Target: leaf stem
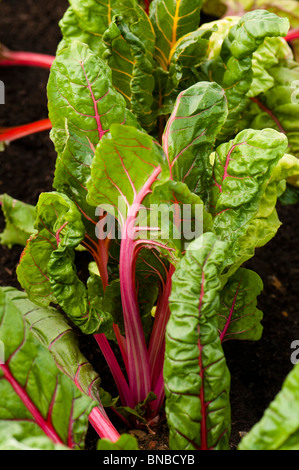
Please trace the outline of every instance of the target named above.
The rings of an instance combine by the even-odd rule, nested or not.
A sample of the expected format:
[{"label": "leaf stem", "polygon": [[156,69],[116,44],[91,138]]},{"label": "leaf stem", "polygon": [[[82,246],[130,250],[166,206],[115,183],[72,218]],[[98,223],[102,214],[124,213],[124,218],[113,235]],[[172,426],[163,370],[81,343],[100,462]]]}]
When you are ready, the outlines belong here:
[{"label": "leaf stem", "polygon": [[111,422],[108,417],[103,414],[99,407],[95,407],[90,414],[88,418],[90,423],[96,431],[101,439],[108,439],[112,442],[117,442],[120,437],[119,433],[116,430]]},{"label": "leaf stem", "polygon": [[299,28],[291,30],[290,30],[286,37],[285,38],[286,41],[288,42],[292,41],[296,39],[299,39]]},{"label": "leaf stem", "polygon": [[96,334],[94,336],[104,356],[112,374],[118,390],[122,404],[125,406],[135,407],[133,401],[131,397],[131,393],[125,378],[116,358],[112,349],[105,335],[106,334]]},{"label": "leaf stem", "polygon": [[135,274],[136,260],[135,251],[138,247],[138,243],[135,239],[135,223],[141,204],[145,197],[149,194],[151,186],[155,182],[162,170],[160,165],[154,171],[144,186],[136,196],[132,205],[129,209],[126,221],[122,230],[122,238],[120,252],[119,269],[121,292],[124,319],[128,364],[128,372],[130,388],[134,397],[136,404],[145,400],[151,389],[151,378],[149,360],[145,339],[139,312],[135,281]]},{"label": "leaf stem", "polygon": [[32,123],[14,127],[12,128],[0,128],[0,142],[6,142],[8,143],[27,136],[44,131],[49,130],[53,127],[49,119],[45,119],[38,121]]},{"label": "leaf stem", "polygon": [[157,306],[154,324],[149,345],[149,357],[151,372],[152,388],[154,390],[158,382],[162,368],[163,368],[164,358],[165,339],[166,327],[170,316],[169,301],[169,297],[171,292],[172,280],[172,276],[175,270],[175,268],[171,264],[167,277],[165,287],[159,298]]},{"label": "leaf stem", "polygon": [[60,437],[58,435],[54,428],[50,420],[50,417],[46,420],[41,414],[24,389],[17,381],[13,376],[9,368],[6,364],[0,364],[0,370],[1,368],[5,378],[9,383],[13,389],[20,398],[26,407],[33,417],[38,426],[42,429],[45,434],[56,444],[64,444]]},{"label": "leaf stem", "polygon": [[17,52],[13,52],[5,49],[0,51],[0,66],[26,66],[39,67],[47,69],[50,69],[55,58],[54,56],[42,54],[21,51]]}]

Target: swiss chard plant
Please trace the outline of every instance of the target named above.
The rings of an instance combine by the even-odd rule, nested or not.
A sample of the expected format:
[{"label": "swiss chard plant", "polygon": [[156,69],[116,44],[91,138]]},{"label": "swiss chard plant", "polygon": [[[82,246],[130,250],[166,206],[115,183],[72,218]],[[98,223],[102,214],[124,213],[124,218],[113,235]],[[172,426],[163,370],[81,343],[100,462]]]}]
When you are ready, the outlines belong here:
[{"label": "swiss chard plant", "polygon": [[[281,224],[276,211],[277,199],[286,193],[287,184],[298,186],[299,169],[296,122],[290,119],[292,90],[291,75],[296,78],[298,66],[285,38],[289,29],[289,20],[263,9],[201,25],[201,0],[106,1],[102,2],[70,0],[70,6],[60,24],[63,36],[51,68],[48,86],[49,120],[57,157],[53,191],[41,194],[33,214],[33,208],[3,194],[0,201],[8,223],[1,243],[25,245],[16,273],[23,291],[1,287],[0,338],[5,346],[5,356],[0,367],[0,397],[6,397],[13,388],[15,403],[1,407],[0,424],[8,415],[19,423],[11,426],[2,446],[83,448],[88,419],[101,438],[97,448],[136,448],[136,442],[127,435],[120,437],[104,408],[109,408],[129,426],[152,427],[166,414],[170,432],[170,448],[192,450],[229,449],[230,427],[230,376],[222,346],[226,340],[258,340],[262,333],[262,313],[257,307],[257,297],[264,288],[258,274],[241,266],[275,235]],[[80,352],[81,335],[90,335],[106,360],[119,395],[112,398],[100,385],[100,374]],[[89,270],[80,278],[77,251],[85,252]],[[18,322],[17,336],[9,333]],[[58,406],[69,410],[60,417]],[[43,401],[38,400],[39,386],[43,391]]]}]

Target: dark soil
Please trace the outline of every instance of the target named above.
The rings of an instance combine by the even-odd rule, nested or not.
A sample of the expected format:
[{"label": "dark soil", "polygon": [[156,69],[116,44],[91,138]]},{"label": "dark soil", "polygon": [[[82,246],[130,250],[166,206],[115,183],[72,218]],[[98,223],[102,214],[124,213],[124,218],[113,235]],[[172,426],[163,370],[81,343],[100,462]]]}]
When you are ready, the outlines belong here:
[{"label": "dark soil", "polygon": [[[299,229],[298,206],[279,207],[279,212],[283,225],[275,239],[265,247],[258,250],[255,257],[246,265],[258,273],[264,281],[264,290],[259,299],[259,307],[264,313],[264,336],[258,343],[238,342],[225,343],[224,347],[232,378],[231,396],[232,414],[232,427],[231,448],[235,449],[240,439],[240,433],[248,432],[261,417],[265,409],[279,391],[286,376],[292,367],[290,359],[291,351],[290,346],[293,341],[299,338],[299,291],[299,261],[298,238]],[[0,41],[13,50],[25,50],[55,55],[57,45],[61,37],[58,22],[68,5],[67,0],[51,0],[47,2],[43,0],[10,0],[0,4]],[[0,157],[0,193],[7,193],[27,203],[35,204],[41,191],[51,191],[56,156],[47,132],[14,142]],[[0,69],[0,79],[6,84],[6,105],[0,105],[0,126],[10,126],[26,123],[47,117],[46,87],[48,72],[44,70],[14,67]],[[16,247],[11,250],[0,246],[0,285],[20,287],[16,278],[15,271],[22,248]],[[155,431],[155,435],[145,431],[130,431],[136,434],[141,448],[149,450],[158,449],[167,449],[168,432],[165,419]],[[103,386],[113,393],[112,379],[97,350],[89,341],[84,340],[82,344],[83,352],[99,371],[103,379]],[[97,438],[91,428],[87,438],[87,447],[92,449]],[[118,428],[123,431],[123,426],[114,416],[110,416]],[[3,230],[3,221],[0,215],[0,230]]]}]

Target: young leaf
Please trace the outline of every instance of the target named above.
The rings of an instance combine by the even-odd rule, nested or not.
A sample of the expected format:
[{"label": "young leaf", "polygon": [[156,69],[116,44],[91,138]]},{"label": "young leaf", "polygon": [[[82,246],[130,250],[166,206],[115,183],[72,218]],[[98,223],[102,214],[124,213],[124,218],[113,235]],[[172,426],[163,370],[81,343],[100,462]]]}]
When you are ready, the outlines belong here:
[{"label": "young leaf", "polygon": [[238,447],[239,450],[298,450],[299,424],[299,364],[297,364],[289,374],[284,382],[281,390],[277,395],[268,408],[261,419],[241,441]]},{"label": "young leaf", "polygon": [[206,64],[203,68],[209,79],[215,81],[222,86],[225,91],[228,103],[229,116],[218,137],[218,141],[222,142],[233,136],[238,130],[238,124],[241,114],[249,103],[247,96],[249,90],[253,79],[252,62],[252,58],[254,53],[267,37],[277,37],[286,35],[289,27],[289,23],[287,19],[278,17],[272,13],[264,10],[259,10],[245,14],[238,23],[232,27],[222,46],[220,55]]},{"label": "young leaf", "polygon": [[200,82],[180,94],[177,99],[173,112],[168,121],[163,137],[163,147],[167,158],[171,179],[185,183],[191,191],[199,195],[205,200],[207,187],[212,174],[212,168],[209,158],[213,148],[217,135],[225,122],[227,115],[227,106],[224,91],[216,83]]},{"label": "young leaf", "polygon": [[273,86],[268,90],[258,96],[252,98],[253,103],[244,113],[242,123],[242,127],[250,127],[254,129],[271,128],[277,129],[288,137],[289,145],[289,152],[299,157],[299,122],[298,118],[299,106],[299,95],[298,91],[299,77],[299,67],[297,63],[292,60],[281,60],[278,64],[268,69],[268,74],[273,78]]},{"label": "young leaf", "polygon": [[248,269],[240,268],[234,275],[230,277],[227,283],[222,290],[220,296],[219,324],[220,338],[221,342],[233,339],[248,340],[256,341],[260,339],[262,334],[262,327],[260,323],[263,315],[261,311],[256,308],[257,300],[257,296],[263,291],[263,284],[259,276],[254,272]]},{"label": "young leaf", "polygon": [[195,0],[191,2],[187,0],[153,0],[150,9],[150,18],[156,34],[156,53],[155,57],[161,67],[165,70],[168,70],[171,58],[171,53],[172,49],[180,38],[197,29],[200,21],[200,13],[202,4],[202,0]]},{"label": "young leaf", "polygon": [[35,207],[29,204],[26,204],[13,198],[6,194],[0,195],[0,205],[4,215],[6,224],[4,231],[0,236],[0,243],[9,247],[10,248],[15,245],[20,245],[25,246],[28,239],[31,235],[35,233],[34,224],[36,215],[35,214]]},{"label": "young leaf", "polygon": [[86,183],[90,175],[90,167],[97,144],[108,131],[112,123],[134,122],[134,118],[127,112],[124,98],[113,88],[110,68],[101,60],[84,44],[74,41],[71,45],[58,54],[51,70],[48,86],[49,114],[53,127],[52,136],[58,155],[54,183],[55,189],[65,192],[79,207],[86,219],[95,217],[86,203]]},{"label": "young leaf", "polygon": [[248,225],[258,213],[260,202],[274,169],[287,150],[287,138],[282,134],[270,129],[259,131],[249,129],[238,134],[234,140],[219,146],[216,151],[213,176],[214,184],[211,188],[211,197],[210,202],[214,217],[214,229],[217,236],[221,239],[234,243],[227,259],[227,266],[236,260],[239,254],[239,245],[235,243],[246,232]]},{"label": "young leaf", "polygon": [[173,276],[170,304],[171,314],[167,327],[164,372],[166,392],[166,411],[170,433],[170,447],[174,450],[206,450],[210,449],[221,450],[228,449],[230,429],[230,409],[229,398],[230,376],[222,349],[218,331],[219,292],[221,288],[219,276],[226,253],[227,245],[217,240],[214,234],[206,233],[191,244]]},{"label": "young leaf", "polygon": [[13,422],[18,421],[21,427],[22,434],[27,433],[27,436],[46,436],[56,444],[64,445],[74,449],[84,449],[84,441],[87,428],[89,414],[96,403],[81,393],[74,385],[69,378],[59,372],[51,355],[32,335],[19,309],[7,295],[4,290],[0,288],[0,338],[5,346],[5,354],[4,363],[0,365],[0,421],[4,421],[9,429],[8,420]]},{"label": "young leaf", "polygon": [[[177,97],[179,90],[184,90],[198,82],[198,75],[197,70],[207,57],[210,49],[210,38],[212,33],[216,28],[210,28],[200,28],[184,36],[178,41],[171,51],[171,56],[169,68],[169,73],[164,93],[163,108],[164,114],[170,114],[173,109],[174,103]],[[160,109],[160,114],[163,112]]]},{"label": "young leaf", "polygon": [[72,321],[84,331],[92,333],[98,330],[103,319],[100,311],[89,304],[88,293],[84,284],[79,280],[74,263],[75,254],[74,249],[84,240],[85,230],[81,219],[81,215],[76,206],[65,194],[54,193],[42,193],[37,204],[37,218],[35,226],[37,230],[37,234],[31,237],[22,255],[17,271],[19,282],[26,291],[30,300],[41,306],[48,306],[51,302],[59,304]]},{"label": "young leaf", "polygon": [[152,76],[153,68],[153,57],[155,41],[154,31],[148,16],[135,0],[112,0],[101,2],[94,0],[89,0],[83,3],[77,0],[71,0],[71,6],[60,23],[64,39],[59,49],[63,49],[65,43],[69,44],[77,39],[86,44],[100,58],[105,60],[111,69],[112,73],[113,86],[122,94],[126,101],[128,107],[135,111],[140,120],[146,127],[151,127],[152,119],[150,110],[153,100],[152,92],[154,88],[154,81]]},{"label": "young leaf", "polygon": [[254,218],[248,223],[245,233],[238,240],[238,256],[233,265],[225,275],[226,279],[236,271],[242,264],[253,256],[257,247],[262,247],[272,239],[276,234],[281,225],[276,208],[278,198],[284,193],[286,186],[286,181],[295,179],[297,182],[299,175],[299,164],[298,159],[293,156],[286,154],[279,161],[277,165],[272,172],[271,177],[261,198],[259,205],[258,211]]}]

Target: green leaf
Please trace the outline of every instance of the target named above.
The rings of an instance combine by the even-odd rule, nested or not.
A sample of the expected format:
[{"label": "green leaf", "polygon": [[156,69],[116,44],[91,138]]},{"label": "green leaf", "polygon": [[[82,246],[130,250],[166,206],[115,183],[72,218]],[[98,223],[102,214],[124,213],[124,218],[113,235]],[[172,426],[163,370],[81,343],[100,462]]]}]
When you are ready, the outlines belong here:
[{"label": "green leaf", "polygon": [[[233,264],[240,254],[240,249],[238,241],[246,232],[250,223],[258,214],[261,201],[271,177],[273,171],[287,150],[287,138],[282,134],[270,129],[259,131],[249,129],[238,134],[235,139],[218,147],[216,151],[213,176],[214,184],[211,188],[210,204],[214,215],[214,230],[219,239],[226,240],[232,244],[227,260],[227,265]],[[271,205],[271,213],[274,209]]]},{"label": "green leaf", "polygon": [[99,376],[91,365],[83,355],[80,350],[78,339],[77,335],[63,315],[59,311],[52,307],[40,307],[30,301],[25,293],[12,288],[4,288],[3,291],[7,299],[11,301],[23,316],[35,338],[50,352],[58,368],[73,381],[82,392],[100,404],[103,402],[104,406],[108,406],[111,401],[108,394],[100,388],[101,381]]},{"label": "green leaf", "polygon": [[267,10],[276,14],[281,17],[287,18],[290,22],[293,28],[299,26],[299,8],[297,0],[283,0],[283,2],[276,0],[271,0],[271,3],[267,0],[221,0],[221,3],[226,5],[229,9],[230,14],[243,14],[247,11],[259,9]]},{"label": "green leaf", "polygon": [[136,0],[105,0],[101,2],[94,0],[83,2],[76,0],[70,0],[71,5],[60,24],[64,40],[60,46],[60,50],[67,44],[71,43],[76,39],[88,45],[91,50],[100,58],[106,61],[111,69],[113,85],[125,98],[127,106],[136,112],[140,121],[146,127],[150,128],[153,123],[153,118],[150,111],[153,100],[152,92],[154,88],[154,80],[152,76],[153,66],[153,57],[155,42],[155,34],[148,16],[141,7]]},{"label": "green leaf", "polygon": [[253,79],[252,60],[254,53],[267,37],[277,37],[286,35],[289,28],[289,23],[287,19],[278,17],[274,14],[264,10],[258,10],[244,15],[237,24],[232,27],[229,32],[222,45],[220,55],[207,63],[203,69],[209,79],[215,81],[222,86],[225,91],[228,103],[229,116],[218,137],[218,141],[222,142],[235,135],[238,130],[238,123],[242,113],[249,103],[247,96]]},{"label": "green leaf", "polygon": [[299,188],[294,187],[288,184],[284,192],[279,198],[279,202],[283,205],[288,205],[297,204],[299,201]]},{"label": "green leaf", "polygon": [[226,254],[227,245],[217,240],[214,234],[206,233],[191,244],[173,276],[170,303],[171,316],[167,326],[164,371],[166,398],[166,411],[170,433],[170,446],[172,450],[200,450],[208,449],[223,450],[228,449],[230,429],[230,410],[229,397],[230,377],[219,337],[217,312],[220,304],[219,294],[221,287],[219,276]]},{"label": "green leaf", "polygon": [[[17,432],[23,439],[26,435],[33,440],[45,435],[56,444],[64,445],[74,449],[84,449],[84,441],[87,429],[89,414],[96,403],[79,391],[67,376],[61,373],[57,367],[51,355],[33,336],[23,317],[22,313],[1,287],[0,292],[0,339],[5,346],[5,353],[4,364],[0,364],[0,422],[4,422],[9,435],[9,422],[17,422],[20,426]],[[16,429],[12,429],[12,435],[16,433]]]},{"label": "green leaf", "polygon": [[217,135],[225,122],[227,115],[227,106],[224,91],[216,83],[200,82],[180,94],[177,99],[173,112],[168,121],[163,137],[163,146],[167,159],[171,175],[175,180],[185,183],[192,192],[196,192],[205,202],[206,196],[206,189],[212,174],[212,168],[209,158],[214,146]]},{"label": "green leaf", "polygon": [[[113,83],[114,87],[126,98],[127,105],[136,116],[141,125],[150,133],[155,123],[156,116],[151,112],[154,100],[153,93],[155,86],[155,80],[153,72],[155,66],[153,58],[155,39],[148,17],[144,18],[144,11],[138,7],[134,12],[134,19],[132,25],[124,20],[122,16],[114,18],[109,28],[105,33],[103,39],[107,48],[104,56],[107,60],[112,71]],[[136,16],[137,12],[141,14]]]},{"label": "green leaf", "polygon": [[216,29],[216,27],[212,28],[207,27],[206,29],[202,28],[196,30],[182,37],[173,48],[170,55],[169,73],[167,82],[164,93],[163,111],[166,115],[172,112],[174,103],[179,91],[183,91],[198,82],[198,76],[197,69],[207,57],[210,49],[210,40],[211,35]]},{"label": "green leaf", "polygon": [[4,215],[6,225],[4,230],[0,236],[0,243],[11,248],[15,245],[25,246],[28,239],[31,235],[35,233],[34,225],[35,219],[35,207],[17,200],[6,194],[0,195],[0,205]]},{"label": "green leaf", "polygon": [[150,19],[153,25],[156,35],[156,52],[155,57],[160,66],[165,70],[168,70],[171,58],[171,53],[172,49],[176,44],[179,39],[198,28],[200,20],[200,13],[202,4],[202,0],[195,0],[191,2],[187,0],[153,0],[151,4],[150,13]]},{"label": "green leaf", "polygon": [[261,419],[241,441],[238,447],[239,450],[298,450],[299,424],[299,364],[297,364],[289,374],[283,384],[282,388],[265,412]]},{"label": "green leaf", "polygon": [[234,275],[230,277],[227,283],[222,290],[220,296],[220,309],[218,315],[220,336],[221,342],[234,339],[255,341],[260,339],[262,334],[263,329],[260,322],[263,316],[262,312],[256,308],[257,302],[257,298],[263,290],[263,284],[258,274],[248,269],[240,268]]},{"label": "green leaf", "polygon": [[51,136],[58,154],[54,183],[54,188],[68,195],[73,201],[80,208],[85,225],[90,236],[94,239],[95,210],[86,203],[87,190],[85,185],[90,176],[90,166],[98,143],[109,130],[112,123],[122,123],[126,122],[133,125],[136,120],[126,108],[125,100],[112,86],[111,69],[101,60],[84,44],[74,41],[71,45],[58,54],[52,66],[48,85],[49,113],[53,128]]},{"label": "green leaf", "polygon": [[36,450],[70,450],[67,446],[60,444],[56,444],[49,438],[41,433],[34,423],[18,422],[10,422],[8,426],[6,421],[0,421],[0,450],[11,450],[15,451]]},{"label": "green leaf", "polygon": [[107,212],[116,217],[122,227],[127,216],[128,210],[136,201],[137,196],[151,176],[157,171],[157,177],[154,181],[159,178],[164,166],[162,149],[155,143],[154,139],[145,133],[134,128],[127,126],[113,125],[110,130],[110,133],[102,139],[96,150],[96,155],[91,168],[91,178],[88,182],[88,195],[87,200],[90,205],[101,205]]},{"label": "green leaf", "polygon": [[281,60],[278,64],[268,69],[268,73],[272,78],[274,83],[270,89],[253,99],[250,107],[245,111],[241,125],[244,127],[250,127],[254,129],[271,128],[277,129],[288,137],[289,144],[289,148],[288,152],[293,154],[299,158],[299,121],[298,117],[299,109],[299,95],[298,91],[299,79],[299,67],[297,63],[292,60]]},{"label": "green leaf", "polygon": [[253,55],[252,65],[253,71],[253,80],[249,91],[247,95],[250,98],[255,97],[262,93],[264,93],[271,89],[275,84],[275,80],[271,73],[271,68],[279,64],[280,61],[288,59],[293,59],[293,54],[291,49],[283,38],[270,38],[265,39],[264,43],[260,45]]},{"label": "green leaf", "polygon": [[105,439],[103,439],[99,440],[97,446],[97,450],[109,450],[113,451],[122,450],[139,450],[137,439],[127,434],[123,434],[117,442],[113,443],[112,442]]},{"label": "green leaf", "polygon": [[41,306],[48,306],[51,302],[59,304],[75,325],[87,333],[97,332],[102,322],[102,313],[97,309],[89,306],[88,290],[78,277],[74,262],[75,258],[75,249],[83,240],[85,233],[84,225],[81,220],[81,215],[76,206],[65,194],[54,193],[42,193],[37,204],[37,217],[36,224],[37,234],[31,237],[23,253],[17,270],[18,280],[27,293],[30,300]]}]

